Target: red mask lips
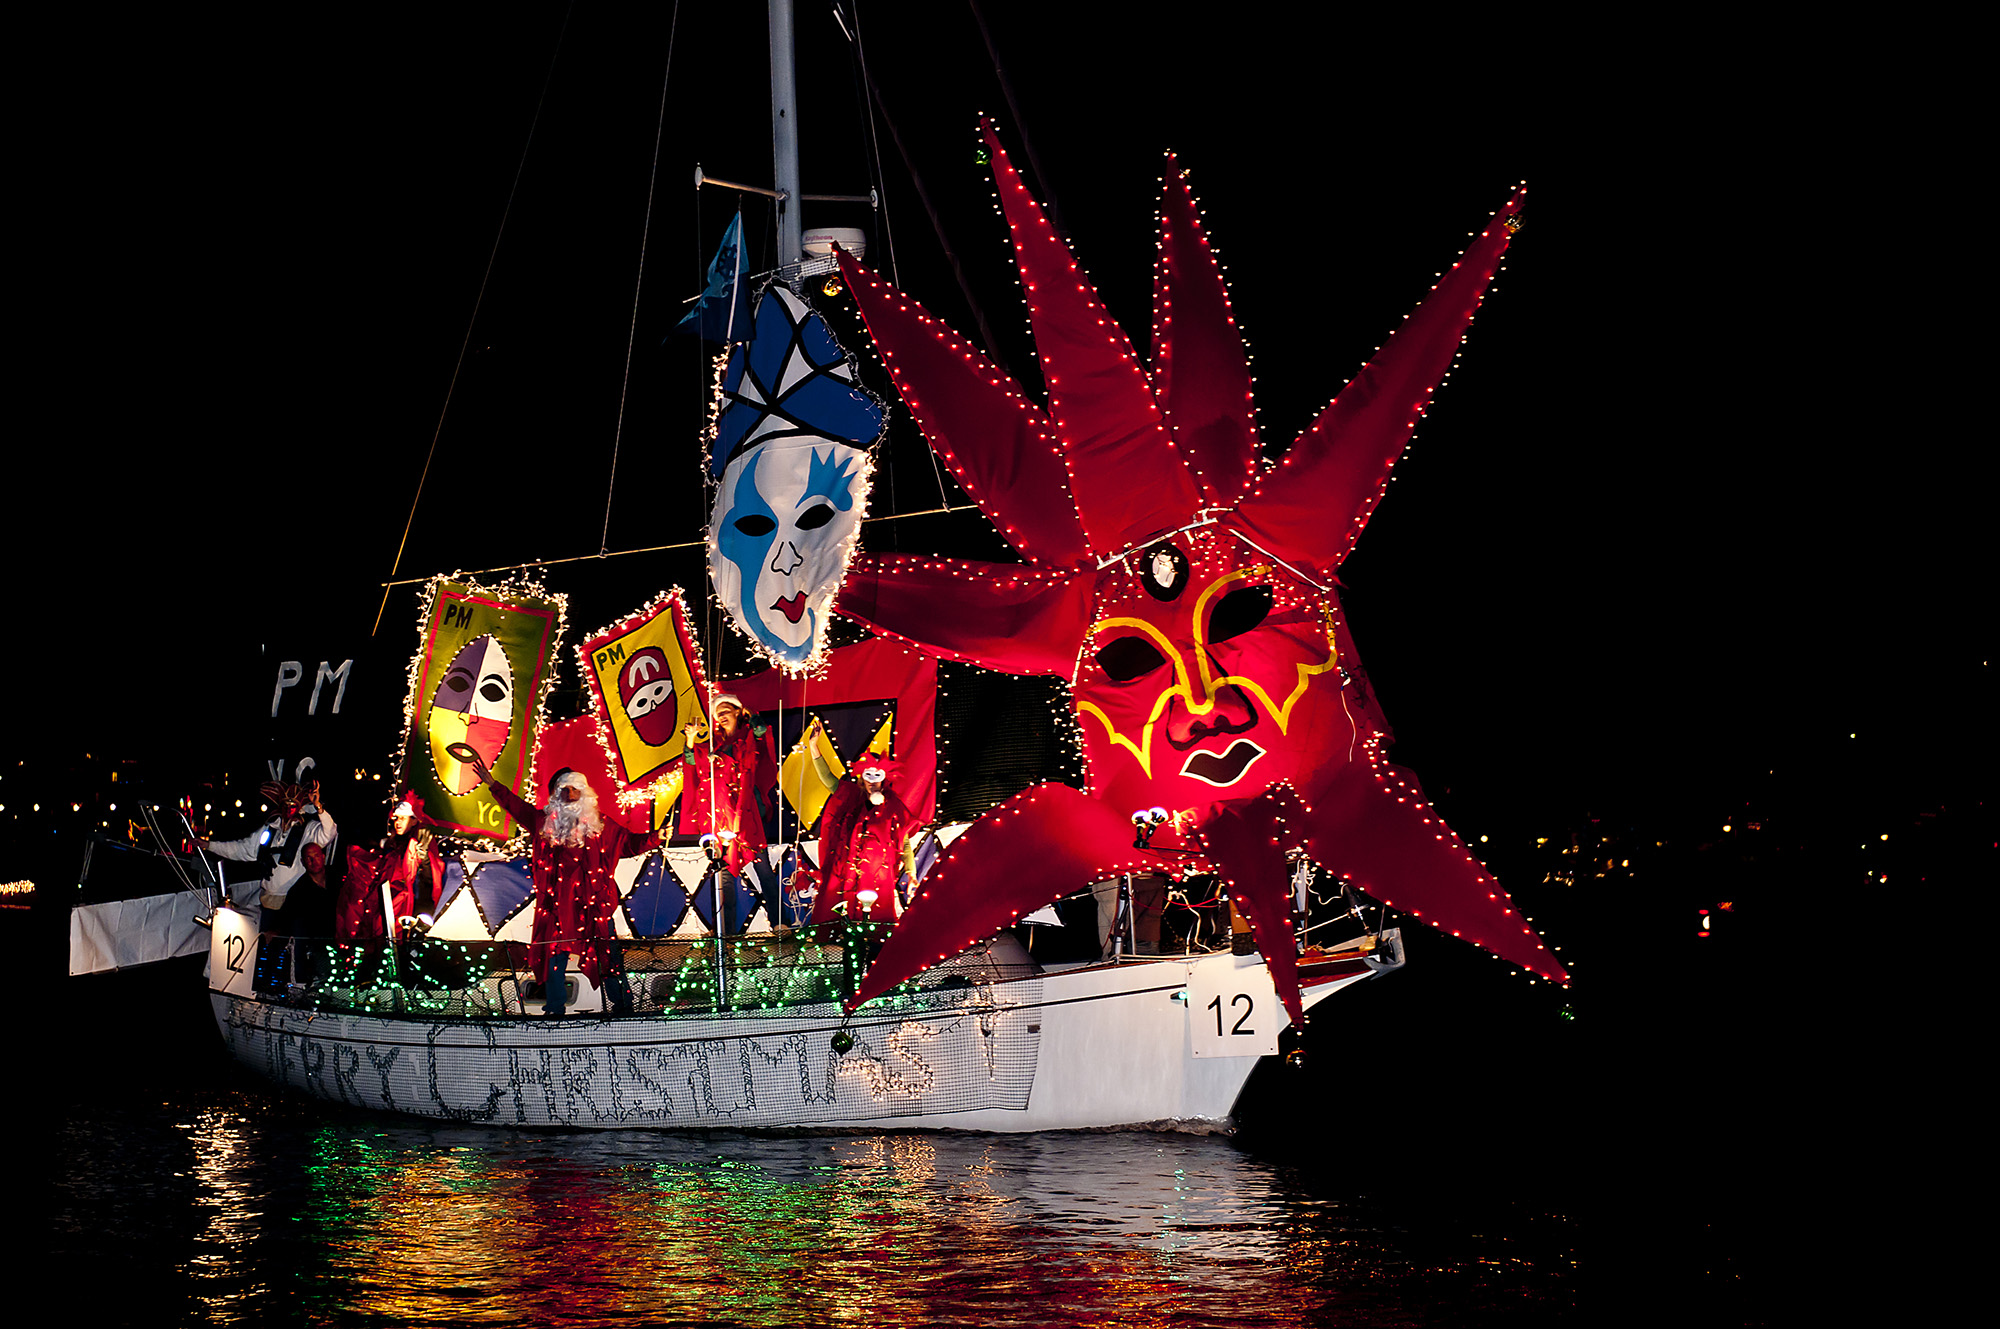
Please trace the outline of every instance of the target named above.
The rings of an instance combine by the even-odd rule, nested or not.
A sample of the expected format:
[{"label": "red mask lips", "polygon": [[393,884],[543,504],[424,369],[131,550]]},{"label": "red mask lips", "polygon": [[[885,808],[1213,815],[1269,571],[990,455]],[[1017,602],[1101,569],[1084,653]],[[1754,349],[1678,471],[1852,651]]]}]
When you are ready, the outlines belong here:
[{"label": "red mask lips", "polygon": [[806,606],[806,598],[803,593],[796,593],[792,596],[775,601],[771,607],[783,613],[789,622],[796,623],[800,620]]},{"label": "red mask lips", "polygon": [[1204,752],[1196,752],[1188,758],[1181,769],[1181,774],[1218,787],[1226,787],[1235,783],[1257,759],[1265,755],[1265,750],[1250,741],[1238,739],[1221,755]]}]

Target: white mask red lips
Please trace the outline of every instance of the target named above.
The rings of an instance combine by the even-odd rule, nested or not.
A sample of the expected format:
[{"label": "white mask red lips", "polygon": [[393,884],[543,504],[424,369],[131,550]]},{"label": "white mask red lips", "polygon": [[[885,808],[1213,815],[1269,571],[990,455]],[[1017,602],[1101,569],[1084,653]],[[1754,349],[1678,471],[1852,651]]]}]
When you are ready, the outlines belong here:
[{"label": "white mask red lips", "polygon": [[881,403],[856,385],[854,367],[819,314],[780,285],[768,290],[754,311],[754,334],[728,360],[708,471],[720,482],[710,524],[710,570],[719,598],[739,627],[786,667],[802,666],[819,654],[821,615],[810,602],[826,603],[845,576],[868,496],[869,448],[882,434],[885,418]]},{"label": "white mask red lips", "polygon": [[435,770],[441,785],[455,797],[468,794],[482,782],[475,769],[459,754],[468,748],[489,767],[497,763],[511,733],[513,690],[512,669],[501,646],[491,633],[473,639],[457,652],[433,696],[428,726]]},{"label": "white mask red lips", "polygon": [[619,673],[620,696],[628,717],[641,740],[656,747],[667,744],[678,730],[679,709],[676,700],[670,666],[664,651],[649,645],[635,652]]},{"label": "white mask red lips", "polygon": [[[841,556],[861,514],[858,506],[841,513],[825,498],[808,490],[791,518],[778,517],[771,551],[762,564],[754,590],[756,600],[765,606],[760,612],[761,625],[768,636],[766,643],[782,642],[789,648],[807,648],[819,635],[815,606],[838,584],[844,568]],[[826,452],[829,465],[840,460],[845,448],[804,448],[808,458]],[[784,511],[783,494],[768,498],[774,512]],[[760,476],[786,454],[777,452],[768,465],[759,468]],[[782,447],[767,443],[766,449]]]}]

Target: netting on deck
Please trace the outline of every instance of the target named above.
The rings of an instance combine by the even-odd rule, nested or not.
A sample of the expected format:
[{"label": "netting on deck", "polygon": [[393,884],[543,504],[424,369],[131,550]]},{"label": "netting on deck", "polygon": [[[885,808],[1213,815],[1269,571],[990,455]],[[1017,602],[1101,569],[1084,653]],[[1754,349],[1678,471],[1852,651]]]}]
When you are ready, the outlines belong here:
[{"label": "netting on deck", "polygon": [[940,964],[847,1017],[842,1008],[884,930],[837,925],[832,928],[730,939],[718,952],[713,938],[627,942],[618,957],[634,997],[632,1018],[598,1018],[600,994],[586,989],[570,1009],[584,1020],[546,1020],[519,945],[427,941],[340,947],[268,937],[263,983],[285,977],[283,990],[233,1002],[223,1024],[235,1054],[291,1085],[341,1101],[465,1120],[568,1125],[650,1124],[785,1126],[908,1118],[977,1110],[1026,1110],[1035,1084],[1043,1015],[1043,981],[1024,951],[1002,939]]},{"label": "netting on deck", "polygon": [[[825,1006],[835,1020],[879,946],[886,927],[839,923],[785,932],[730,938],[670,938],[600,943],[606,953],[602,985],[593,987],[572,963],[565,1005],[573,1016],[611,1015],[619,999],[619,977],[630,994],[630,1015],[645,1017],[788,1013]],[[430,939],[338,943],[312,938],[266,938],[258,967],[258,987],[265,1000],[322,1011],[449,1020],[539,1016],[545,997],[541,976],[528,967],[528,948],[520,943]],[[925,972],[856,1016],[864,1024],[888,1011],[920,1013],[939,1005],[961,1005],[969,987],[1031,976],[1037,967],[1023,955],[1009,963],[976,950]]]}]

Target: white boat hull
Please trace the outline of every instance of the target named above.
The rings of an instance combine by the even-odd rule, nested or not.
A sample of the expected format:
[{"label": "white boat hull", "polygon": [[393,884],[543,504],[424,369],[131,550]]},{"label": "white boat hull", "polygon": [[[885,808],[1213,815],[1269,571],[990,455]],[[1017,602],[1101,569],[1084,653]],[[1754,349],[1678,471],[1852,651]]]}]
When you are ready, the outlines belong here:
[{"label": "white boat hull", "polygon": [[[934,991],[900,1011],[876,1012],[878,1001],[845,1022],[835,1005],[714,1016],[439,1019],[316,1011],[219,990],[210,995],[224,1039],[237,1060],[283,1087],[353,1106],[451,1121],[531,1128],[934,1129],[1006,1132],[1147,1126],[1213,1131],[1227,1129],[1233,1106],[1260,1056],[1273,1051],[1286,1018],[1269,999],[1270,979],[1259,956],[1214,955],[1083,967]],[[1305,992],[1308,1006],[1370,974],[1363,968],[1317,980]],[[855,1042],[843,1055],[832,1044],[843,1024]]]}]

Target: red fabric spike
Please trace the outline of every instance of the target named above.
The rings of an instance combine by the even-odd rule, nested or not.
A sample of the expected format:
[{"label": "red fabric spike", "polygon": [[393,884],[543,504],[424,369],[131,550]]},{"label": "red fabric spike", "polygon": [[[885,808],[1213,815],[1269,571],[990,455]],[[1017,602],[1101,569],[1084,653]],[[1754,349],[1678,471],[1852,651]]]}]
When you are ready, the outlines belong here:
[{"label": "red fabric spike", "polygon": [[1375,683],[1359,654],[1345,615],[1344,604],[1335,590],[1335,641],[1339,659],[1343,708],[1351,721],[1347,742],[1337,745],[1331,756],[1350,761],[1360,760],[1357,744],[1371,737],[1392,745],[1396,736],[1375,689]]},{"label": "red fabric spike", "polygon": [[838,255],[844,278],[898,390],[935,451],[1013,549],[1034,562],[1067,566],[1083,561],[1089,553],[1051,420],[984,357],[920,306],[842,252]]},{"label": "red fabric spike", "polygon": [[1439,381],[1446,374],[1511,236],[1504,222],[1518,213],[1525,190],[1517,191],[1421,304],[1298,440],[1282,463],[1268,472],[1223,524],[1240,530],[1259,546],[1327,579],[1350,551],[1385,489],[1390,469],[1403,450]]},{"label": "red fabric spike", "polygon": [[[1308,852],[1322,866],[1351,880],[1355,886],[1398,910],[1416,915],[1425,924],[1473,943],[1510,962],[1560,983],[1569,975],[1521,918],[1496,880],[1483,870],[1458,838],[1429,805],[1414,773],[1376,757],[1372,762],[1351,762],[1329,768],[1329,777],[1304,796],[1307,806],[1286,814],[1288,825],[1306,830]],[[1298,798],[1273,790],[1272,797]]]},{"label": "red fabric spike", "polygon": [[1057,426],[1071,478],[1070,484],[1090,546],[1099,556],[1120,552],[1147,538],[1185,526],[1197,506],[1196,483],[1174,448],[1129,340],[1096,298],[1078,264],[1021,182],[988,122],[982,122],[1002,205],[1011,229],[1034,334],[1048,389],[1049,414]]},{"label": "red fabric spike", "polygon": [[1198,481],[1206,506],[1233,506],[1256,475],[1258,451],[1250,375],[1242,338],[1231,320],[1223,275],[1201,231],[1194,200],[1170,153],[1159,221],[1160,243],[1154,286],[1154,394],[1177,447]]},{"label": "red fabric spike", "polygon": [[1250,922],[1257,947],[1271,972],[1276,992],[1295,1025],[1303,1026],[1304,1015],[1297,972],[1297,949],[1292,924],[1288,866],[1278,841],[1277,808],[1270,794],[1256,799],[1221,804],[1218,814],[1202,824],[1198,831],[1208,848],[1210,858],[1228,883],[1233,901]]},{"label": "red fabric spike", "polygon": [[1128,818],[1066,785],[1046,784],[1023,790],[983,817],[959,837],[931,871],[847,1005],[849,1011],[945,958],[989,937],[1053,899],[1120,872],[1156,872],[1169,865],[1165,856],[1133,847],[1133,828]]},{"label": "red fabric spike", "polygon": [[835,605],[836,612],[876,629],[903,638],[926,652],[1012,674],[1072,677],[1080,642],[1091,621],[1094,570],[1078,572],[1014,565],[861,555],[854,560]]}]

